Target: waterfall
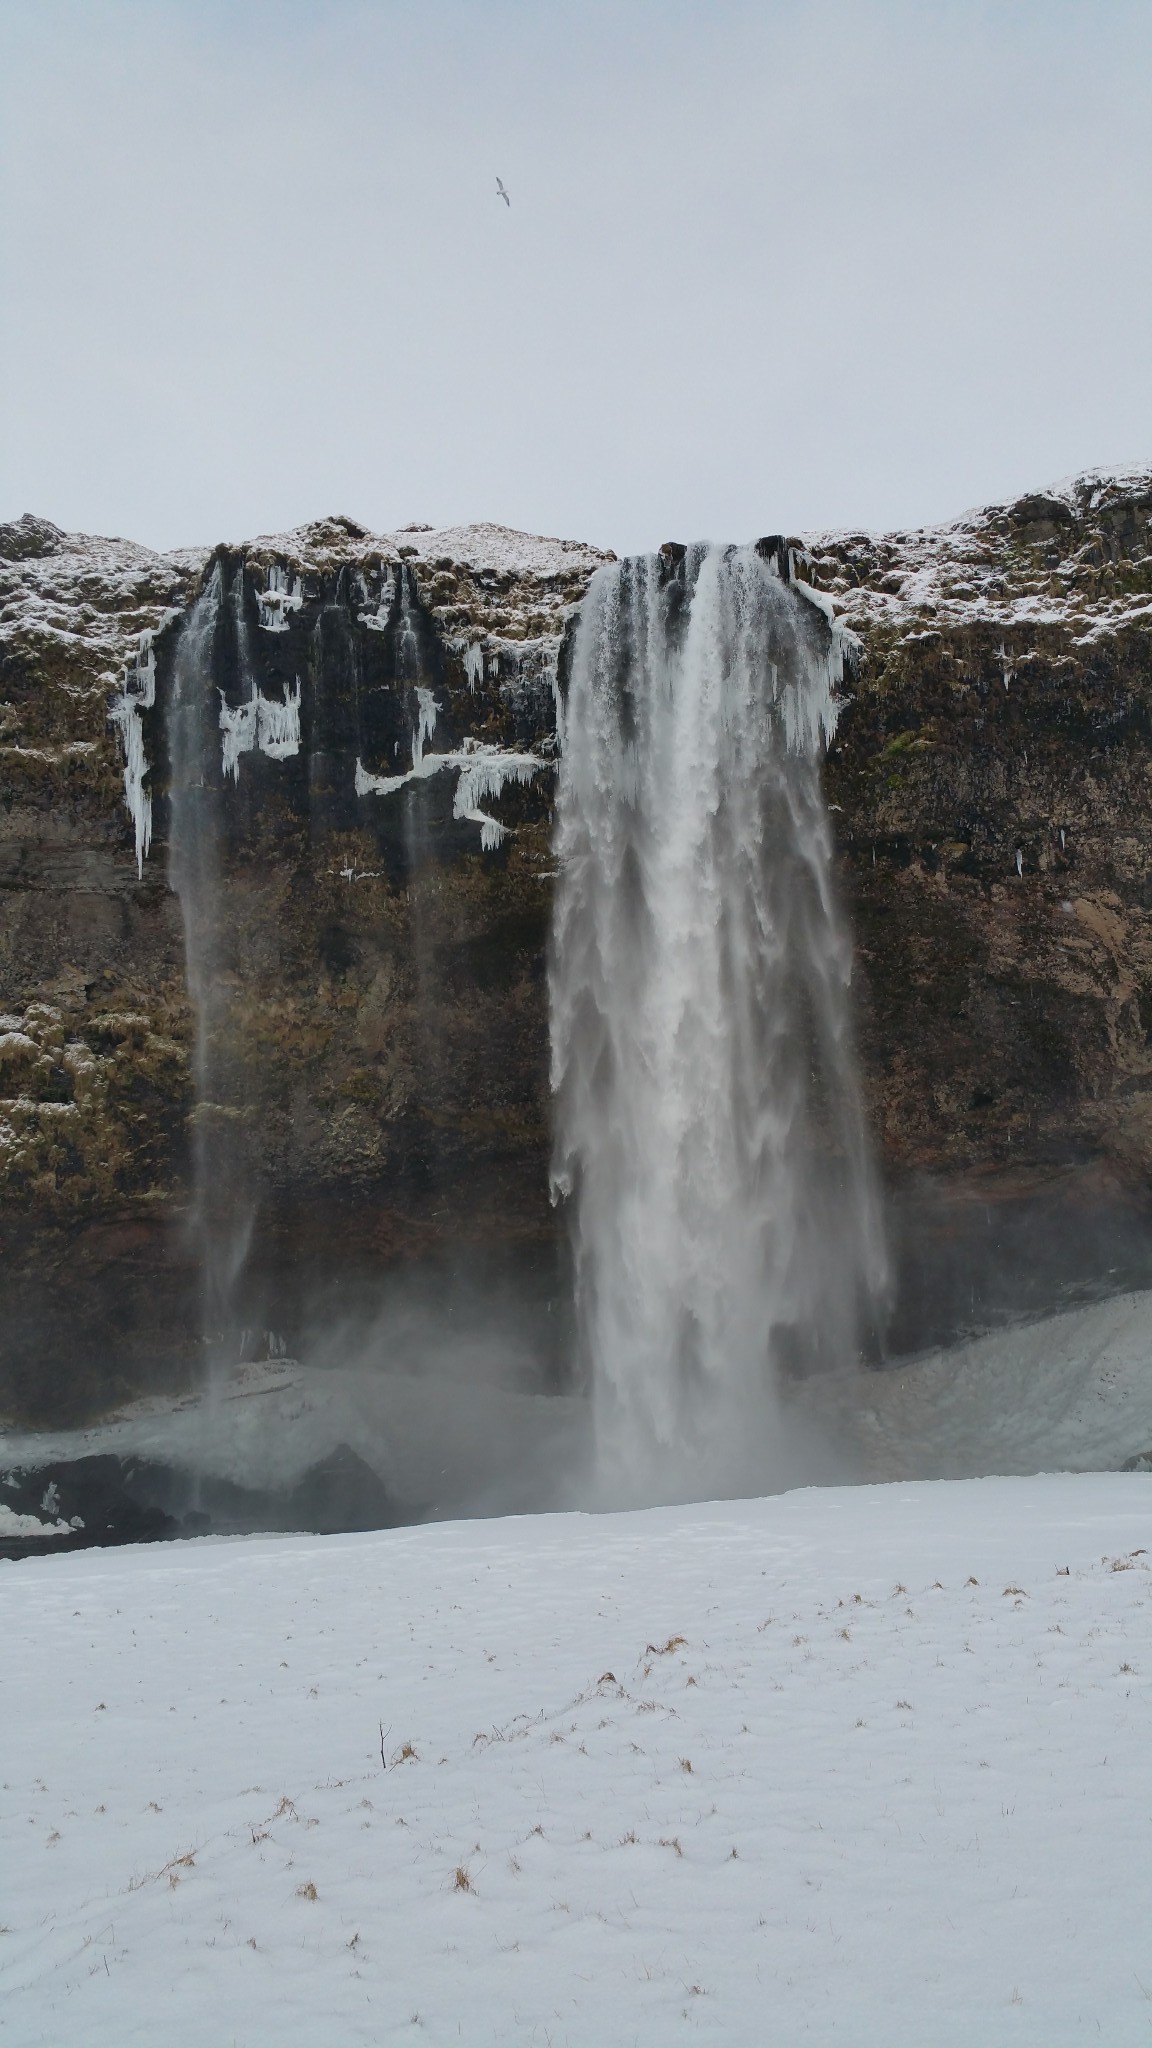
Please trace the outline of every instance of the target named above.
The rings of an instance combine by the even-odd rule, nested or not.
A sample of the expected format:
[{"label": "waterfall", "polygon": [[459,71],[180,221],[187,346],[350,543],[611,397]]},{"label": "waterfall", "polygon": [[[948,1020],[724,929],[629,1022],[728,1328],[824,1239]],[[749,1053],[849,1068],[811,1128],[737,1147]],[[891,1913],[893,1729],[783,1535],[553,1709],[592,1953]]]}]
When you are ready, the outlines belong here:
[{"label": "waterfall", "polygon": [[561,758],[556,837],[559,867],[550,972],[555,1141],[552,1188],[570,1209],[581,1364],[592,1390],[600,1465],[618,1499],[663,1491],[757,1489],[780,1481],[781,1377],[856,1356],[862,1321],[886,1284],[882,1237],[856,1080],[849,1010],[851,948],[832,890],[832,841],[820,784],[821,747],[834,728],[843,657],[829,622],[754,549],[698,547],[599,569],[581,606],[560,713]]},{"label": "waterfall", "polygon": [[169,880],[182,905],[187,985],[194,1013],[191,1230],[201,1281],[201,1325],[211,1381],[237,1362],[240,1344],[235,1290],[249,1247],[254,1217],[242,1106],[229,1102],[227,1038],[230,1019],[230,942],[223,898],[223,777],[230,771],[228,714],[215,684],[217,643],[222,629],[230,626],[243,683],[251,679],[247,624],[243,616],[243,575],[236,574],[226,608],[220,561],[183,623],[176,646],[167,714],[170,785]]}]

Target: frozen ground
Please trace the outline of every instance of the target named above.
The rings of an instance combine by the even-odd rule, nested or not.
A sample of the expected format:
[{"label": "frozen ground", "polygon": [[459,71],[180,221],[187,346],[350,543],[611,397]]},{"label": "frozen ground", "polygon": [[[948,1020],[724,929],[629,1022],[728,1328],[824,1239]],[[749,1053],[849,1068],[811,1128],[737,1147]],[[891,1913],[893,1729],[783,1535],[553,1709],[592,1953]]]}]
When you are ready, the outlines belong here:
[{"label": "frozen ground", "polygon": [[213,2048],[419,2041],[662,2048],[678,2039],[959,2048],[1152,2041],[1152,1749],[1148,1743],[1152,1478],[1105,1474],[826,1489],[728,1505],[446,1524],[353,1537],[206,1541],[0,1564],[4,1617],[0,2037],[26,2048]]},{"label": "frozen ground", "polygon": [[1107,1470],[1152,1452],[1152,1292],[1123,1294],[1038,1321],[1003,1328],[961,1345],[935,1351],[881,1373],[854,1374],[807,1383],[797,1398],[814,1424],[819,1424],[859,1476],[871,1478],[930,1478],[1061,1470]]}]

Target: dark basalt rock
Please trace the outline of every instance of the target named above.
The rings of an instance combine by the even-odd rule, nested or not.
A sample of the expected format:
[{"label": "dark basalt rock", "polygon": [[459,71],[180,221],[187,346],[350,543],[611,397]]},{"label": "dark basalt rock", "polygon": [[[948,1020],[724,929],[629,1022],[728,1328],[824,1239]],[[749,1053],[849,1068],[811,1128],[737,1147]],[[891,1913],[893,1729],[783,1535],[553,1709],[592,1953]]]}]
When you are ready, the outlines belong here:
[{"label": "dark basalt rock", "polygon": [[329,1456],[310,1469],[285,1499],[283,1511],[288,1523],[318,1534],[365,1530],[394,1526],[420,1519],[419,1509],[397,1503],[377,1475],[348,1445],[339,1445]]},{"label": "dark basalt rock", "polygon": [[[0,1557],[14,1559],[77,1549],[162,1541],[211,1534],[308,1532],[326,1534],[377,1529],[420,1520],[418,1504],[397,1502],[372,1469],[346,1445],[340,1445],[293,1484],[277,1492],[244,1486],[156,1461],[103,1454],[0,1472],[0,1502],[18,1514],[42,1519],[44,1535],[6,1536],[0,1528]],[[53,1533],[52,1523],[72,1523],[68,1533]]]},{"label": "dark basalt rock", "polygon": [[0,524],[0,559],[12,562],[44,557],[61,552],[67,536],[61,530],[48,521],[27,513],[14,521]]},{"label": "dark basalt rock", "polygon": [[784,535],[770,535],[761,537],[755,544],[757,554],[774,568],[783,581],[790,581],[792,577],[791,553]]},{"label": "dark basalt rock", "polygon": [[[82,1547],[106,1547],[161,1540],[185,1533],[179,1521],[148,1498],[133,1484],[134,1468],[112,1455],[96,1455],[0,1473],[0,1502],[18,1514],[43,1518],[46,1525],[44,1537],[4,1538],[0,1529],[0,1554],[10,1558]],[[52,1534],[50,1525],[56,1521],[73,1525],[70,1534]]]}]

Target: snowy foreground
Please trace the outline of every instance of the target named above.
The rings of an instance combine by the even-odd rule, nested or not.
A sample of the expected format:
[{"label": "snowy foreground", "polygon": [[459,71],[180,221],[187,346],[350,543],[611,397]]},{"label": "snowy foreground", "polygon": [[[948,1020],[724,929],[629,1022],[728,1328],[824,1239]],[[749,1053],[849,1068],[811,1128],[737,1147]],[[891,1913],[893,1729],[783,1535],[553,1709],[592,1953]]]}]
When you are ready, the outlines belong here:
[{"label": "snowy foreground", "polygon": [[214,2048],[396,2042],[663,2044],[691,2038],[738,2043],[1122,2044],[1152,2041],[1152,1744],[1150,1740],[1152,1477],[1098,1474],[828,1489],[736,1504],[427,1526],[363,1536],[207,1541],[0,1564],[3,1617],[0,2035],[23,2048]]}]

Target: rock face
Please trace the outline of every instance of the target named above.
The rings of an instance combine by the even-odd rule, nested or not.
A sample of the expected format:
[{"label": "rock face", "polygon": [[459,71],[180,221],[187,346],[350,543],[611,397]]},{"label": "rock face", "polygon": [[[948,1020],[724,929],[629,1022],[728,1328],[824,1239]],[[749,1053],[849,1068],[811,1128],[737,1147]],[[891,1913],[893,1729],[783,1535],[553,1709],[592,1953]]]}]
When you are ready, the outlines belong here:
[{"label": "rock face", "polygon": [[[864,643],[865,665],[826,766],[859,960],[861,1052],[884,1163],[916,1231],[933,1233],[941,1194],[962,1269],[987,1234],[1000,1238],[1004,1281],[1022,1303],[1038,1269],[1146,1271],[1146,1214],[1152,1155],[1152,472],[1096,473],[924,533],[810,539],[811,574]],[[936,1286],[951,1289],[937,1259]]]},{"label": "rock face", "polygon": [[[565,627],[603,553],[486,527],[375,536],[335,518],[245,547],[162,556],[23,519],[0,530],[0,1410],[31,1418],[76,1415],[194,1369],[199,1341],[195,1262],[188,1232],[192,1034],[182,909],[169,884],[174,686],[199,609],[205,731],[214,749],[203,789],[223,848],[210,1114],[235,1117],[258,1198],[244,1312],[253,1327],[298,1332],[301,1317],[368,1303],[382,1267],[446,1250],[549,1260],[546,953],[557,666]],[[964,1318],[960,1284],[981,1231],[1015,1254],[1021,1218],[1067,1212],[1085,1269],[1115,1264],[1115,1219],[1142,1215],[1152,1162],[1152,473],[1091,476],[927,532],[790,539],[794,570],[860,639],[864,654],[825,771],[858,956],[858,1025],[864,1080],[906,1268],[896,1341]]]},{"label": "rock face", "polygon": [[[252,1327],[298,1330],[303,1306],[346,1313],[392,1259],[474,1246],[482,1255],[553,1240],[545,1186],[547,1028],[542,980],[550,898],[554,677],[563,626],[603,553],[490,528],[372,537],[337,519],[243,549],[173,557],[75,536],[27,518],[0,530],[3,734],[0,1080],[0,1405],[29,1416],[69,1415],[194,1369],[200,1340],[195,1247],[188,1230],[191,1117],[236,1115],[258,1205],[242,1310]],[[200,652],[205,798],[222,850],[212,964],[212,1103],[195,1108],[184,916],[169,883],[174,677],[189,657],[189,607],[209,622]]]}]

